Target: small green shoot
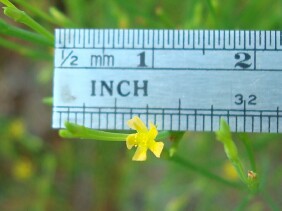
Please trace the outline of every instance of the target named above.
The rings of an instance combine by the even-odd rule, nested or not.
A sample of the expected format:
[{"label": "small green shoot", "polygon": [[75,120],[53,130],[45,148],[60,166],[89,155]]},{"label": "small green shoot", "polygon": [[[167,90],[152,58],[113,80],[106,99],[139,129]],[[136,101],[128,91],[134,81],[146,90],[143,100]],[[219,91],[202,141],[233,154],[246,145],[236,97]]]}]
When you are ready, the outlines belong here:
[{"label": "small green shoot", "polygon": [[216,132],[217,139],[221,142],[222,142],[224,146],[224,150],[228,158],[229,159],[236,170],[241,180],[244,184],[246,184],[250,191],[255,192],[257,191],[259,182],[258,184],[256,173],[250,170],[247,174],[240,159],[238,154],[238,150],[233,140],[232,141],[232,136],[230,130],[230,128],[226,121],[222,118],[220,121],[220,127],[219,131]]}]

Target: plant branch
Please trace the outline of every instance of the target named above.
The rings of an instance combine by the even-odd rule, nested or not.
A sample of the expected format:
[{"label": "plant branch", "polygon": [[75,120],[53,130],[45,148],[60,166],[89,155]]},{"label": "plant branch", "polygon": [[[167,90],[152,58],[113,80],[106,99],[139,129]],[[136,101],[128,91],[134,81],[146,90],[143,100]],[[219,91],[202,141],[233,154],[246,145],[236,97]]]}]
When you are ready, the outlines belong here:
[{"label": "plant branch", "polygon": [[11,36],[23,39],[24,40],[29,41],[33,43],[36,43],[48,46],[53,47],[54,43],[47,39],[41,35],[31,32],[15,27],[8,24],[4,21],[5,20],[0,19],[0,33],[1,33],[5,35]]},{"label": "plant branch", "polygon": [[4,7],[4,14],[18,22],[22,23],[26,25],[32,29],[40,34],[41,34],[47,38],[50,42],[54,42],[54,37],[52,33],[51,33],[34,20],[23,11],[13,7]]}]

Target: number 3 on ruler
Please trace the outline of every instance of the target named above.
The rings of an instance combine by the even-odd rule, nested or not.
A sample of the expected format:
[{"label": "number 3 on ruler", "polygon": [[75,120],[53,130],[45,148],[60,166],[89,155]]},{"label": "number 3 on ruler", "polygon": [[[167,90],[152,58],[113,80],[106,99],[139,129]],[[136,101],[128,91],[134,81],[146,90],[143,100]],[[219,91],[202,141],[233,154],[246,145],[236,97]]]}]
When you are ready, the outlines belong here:
[{"label": "number 3 on ruler", "polygon": [[[237,105],[241,105],[245,102],[247,101],[245,100],[243,95],[241,94],[236,94],[235,97],[236,99],[235,104]],[[258,104],[256,102],[257,96],[253,94],[252,94],[248,96],[247,104],[250,105],[254,105]]]}]

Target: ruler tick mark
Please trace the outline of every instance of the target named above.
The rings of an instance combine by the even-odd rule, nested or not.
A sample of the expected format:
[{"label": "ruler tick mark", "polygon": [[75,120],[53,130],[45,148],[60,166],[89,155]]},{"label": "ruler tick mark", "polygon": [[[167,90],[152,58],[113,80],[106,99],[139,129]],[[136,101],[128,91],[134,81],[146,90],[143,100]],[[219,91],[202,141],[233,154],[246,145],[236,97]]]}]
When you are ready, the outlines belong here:
[{"label": "ruler tick mark", "polygon": [[211,105],[211,133],[213,130],[213,120],[214,116],[213,113],[213,105]]},{"label": "ruler tick mark", "polygon": [[178,104],[179,104],[178,107],[178,130],[180,130],[181,126],[181,99],[179,99]]},{"label": "ruler tick mark", "polygon": [[263,119],[262,115],[262,111],[260,111],[260,132],[262,132],[262,117]]},{"label": "ruler tick mark", "polygon": [[269,115],[268,120],[268,131],[270,134],[271,122],[271,117]]},{"label": "ruler tick mark", "polygon": [[205,115],[203,115],[203,120],[202,131],[205,131]]},{"label": "ruler tick mark", "polygon": [[282,31],[278,32],[280,33],[280,48],[282,45]]},{"label": "ruler tick mark", "polygon": [[194,109],[194,119],[195,117],[194,126],[194,130],[197,131],[197,109]]},{"label": "ruler tick mark", "polygon": [[[205,55],[205,32],[203,30],[203,55]],[[199,37],[199,39],[200,39],[200,38]]]},{"label": "ruler tick mark", "polygon": [[246,132],[246,101],[245,99],[243,104],[244,108],[243,113],[244,111],[243,118],[244,118],[243,123],[243,129],[244,127],[243,131]]}]

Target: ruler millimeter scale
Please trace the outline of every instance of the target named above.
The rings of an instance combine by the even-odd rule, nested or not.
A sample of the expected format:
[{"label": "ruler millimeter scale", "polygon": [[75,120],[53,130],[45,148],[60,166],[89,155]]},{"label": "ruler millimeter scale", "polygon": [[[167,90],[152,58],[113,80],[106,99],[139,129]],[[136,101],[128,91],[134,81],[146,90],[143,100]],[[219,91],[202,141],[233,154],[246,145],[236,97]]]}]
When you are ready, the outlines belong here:
[{"label": "ruler millimeter scale", "polygon": [[147,124],[151,121],[157,125],[159,130],[190,131],[215,131],[219,129],[219,121],[222,117],[228,122],[232,131],[239,132],[255,132],[278,133],[282,132],[282,31],[206,30],[151,30],[89,29],[57,29],[55,33],[56,38],[55,49],[53,128],[63,128],[65,120],[96,129],[128,129],[126,122],[134,115],[140,116]]}]

